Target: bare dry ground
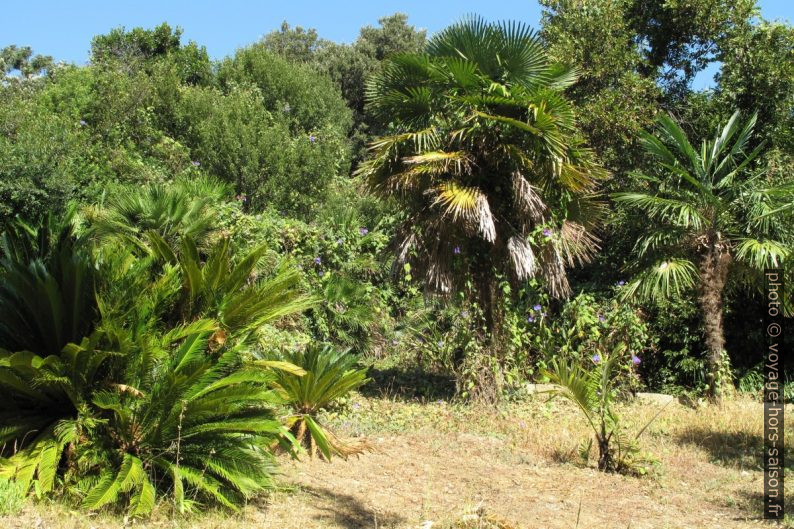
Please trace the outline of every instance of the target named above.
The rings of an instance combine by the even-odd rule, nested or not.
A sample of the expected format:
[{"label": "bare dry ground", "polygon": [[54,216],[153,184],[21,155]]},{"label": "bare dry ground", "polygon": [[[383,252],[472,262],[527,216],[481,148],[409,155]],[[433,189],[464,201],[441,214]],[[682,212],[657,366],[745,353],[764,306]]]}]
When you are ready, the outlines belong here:
[{"label": "bare dry ground", "polygon": [[[710,528],[738,528],[767,526],[760,518],[762,479],[760,460],[762,437],[762,404],[748,399],[731,400],[720,407],[689,408],[673,402],[641,437],[643,450],[659,462],[650,476],[636,477],[600,473],[581,461],[577,448],[589,433],[577,412],[568,405],[537,399],[492,408],[450,405],[442,402],[420,404],[389,399],[360,397],[344,412],[325,418],[341,435],[365,435],[374,447],[371,452],[347,460],[282,462],[284,490],[249,506],[238,516],[217,512],[189,519],[170,517],[164,505],[151,521],[131,521],[109,515],[86,516],[58,504],[28,505],[19,515],[2,520],[3,528],[45,529],[138,527],[145,528],[397,528],[621,528]],[[659,405],[635,402],[620,410],[630,430],[636,431],[659,410]]]}]

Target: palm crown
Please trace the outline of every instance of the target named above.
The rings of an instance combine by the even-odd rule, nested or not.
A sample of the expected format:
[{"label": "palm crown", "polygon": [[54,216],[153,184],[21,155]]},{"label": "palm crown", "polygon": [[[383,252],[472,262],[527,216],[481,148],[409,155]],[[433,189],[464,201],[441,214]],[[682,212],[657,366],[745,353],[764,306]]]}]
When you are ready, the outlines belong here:
[{"label": "palm crown", "polygon": [[358,169],[377,193],[397,198],[406,208],[408,216],[397,256],[403,262],[410,256],[423,270],[429,286],[444,293],[453,289],[453,278],[465,279],[467,274],[452,274],[453,267],[465,266],[470,272],[491,276],[493,269],[518,280],[543,275],[553,295],[565,296],[569,291],[565,267],[588,259],[597,246],[592,230],[598,215],[598,204],[590,200],[604,171],[598,167],[576,133],[574,114],[561,92],[576,79],[572,71],[550,63],[535,33],[519,23],[490,24],[473,17],[444,30],[429,42],[425,53],[394,56],[368,84],[369,109],[389,123],[392,133],[372,143],[370,159]]}]

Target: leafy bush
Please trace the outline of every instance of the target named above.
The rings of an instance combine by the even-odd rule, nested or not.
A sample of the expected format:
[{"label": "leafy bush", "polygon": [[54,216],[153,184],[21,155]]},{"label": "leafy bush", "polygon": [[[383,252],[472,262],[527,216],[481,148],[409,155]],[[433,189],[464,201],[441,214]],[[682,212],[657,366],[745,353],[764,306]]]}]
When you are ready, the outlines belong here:
[{"label": "leafy bush", "polygon": [[289,118],[281,111],[268,108],[262,89],[247,84],[234,85],[222,92],[214,88],[190,87],[180,90],[177,108],[177,122],[174,135],[190,148],[193,158],[202,167],[233,187],[249,209],[260,211],[266,208],[308,216],[316,204],[321,202],[325,191],[335,178],[347,172],[347,141],[341,128],[316,122],[309,129],[297,130],[291,128]]}]

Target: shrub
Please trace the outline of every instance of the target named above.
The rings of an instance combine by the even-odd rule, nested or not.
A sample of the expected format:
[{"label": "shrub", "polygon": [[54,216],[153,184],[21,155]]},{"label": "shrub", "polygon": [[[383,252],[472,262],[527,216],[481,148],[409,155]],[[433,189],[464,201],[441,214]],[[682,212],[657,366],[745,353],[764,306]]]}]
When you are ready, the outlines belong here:
[{"label": "shrub", "polygon": [[355,369],[356,358],[345,351],[339,352],[328,346],[322,346],[314,344],[303,350],[283,353],[280,358],[289,364],[298,367],[301,371],[289,370],[276,371],[276,385],[282,392],[293,413],[286,422],[298,442],[307,447],[312,458],[318,450],[328,461],[334,455],[345,457],[361,450],[361,446],[343,442],[318,422],[317,414],[367,382],[366,369]]},{"label": "shrub", "polygon": [[343,130],[320,119],[304,129],[296,129],[280,109],[268,108],[263,90],[248,83],[241,85],[233,84],[222,92],[213,88],[189,87],[181,90],[177,107],[178,125],[173,134],[190,148],[193,158],[202,167],[234,188],[247,209],[257,211],[267,208],[308,216],[316,204],[321,202],[328,186],[339,176],[347,173],[347,141]]},{"label": "shrub", "polygon": [[[552,396],[560,396],[569,400],[579,408],[592,428],[598,448],[598,469],[604,471],[646,473],[645,461],[639,458],[636,441],[656,417],[652,418],[633,438],[628,436],[620,423],[619,416],[615,413],[613,407],[619,391],[615,383],[615,377],[619,364],[627,362],[625,345],[621,344],[609,353],[596,351],[591,360],[595,367],[587,369],[580,364],[555,358],[543,372],[557,388],[551,391]],[[591,443],[585,446],[583,454],[589,454]]]}]

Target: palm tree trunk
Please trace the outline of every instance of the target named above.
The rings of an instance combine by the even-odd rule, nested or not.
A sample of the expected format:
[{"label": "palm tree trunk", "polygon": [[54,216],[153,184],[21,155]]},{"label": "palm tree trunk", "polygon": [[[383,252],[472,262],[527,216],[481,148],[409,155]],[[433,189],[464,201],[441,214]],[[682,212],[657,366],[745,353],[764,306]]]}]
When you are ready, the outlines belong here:
[{"label": "palm tree trunk", "polygon": [[709,396],[716,401],[721,400],[721,385],[729,382],[720,379],[719,373],[722,368],[723,354],[725,347],[723,320],[723,294],[731,257],[729,253],[712,248],[704,256],[700,264],[701,291],[699,301],[703,318],[705,339],[707,351]]},{"label": "palm tree trunk", "polygon": [[484,353],[487,357],[475,362],[477,375],[472,393],[473,398],[480,401],[494,403],[500,399],[503,388],[503,371],[504,359],[502,355],[503,344],[501,334],[503,319],[502,307],[499,302],[498,285],[495,278],[486,269],[476,276],[479,302],[483,313],[484,325],[487,333],[482,337],[484,348]]}]

